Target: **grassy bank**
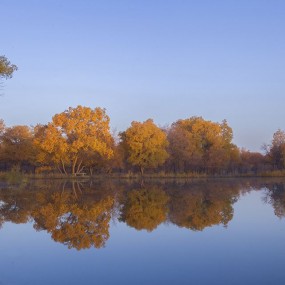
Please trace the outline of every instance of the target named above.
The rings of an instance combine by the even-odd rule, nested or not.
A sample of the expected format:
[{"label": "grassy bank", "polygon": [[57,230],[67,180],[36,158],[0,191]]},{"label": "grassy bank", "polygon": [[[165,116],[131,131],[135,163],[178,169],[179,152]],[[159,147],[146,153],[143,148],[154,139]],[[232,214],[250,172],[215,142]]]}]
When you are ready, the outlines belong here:
[{"label": "grassy bank", "polygon": [[143,177],[145,179],[184,179],[207,178],[233,178],[248,177],[246,178],[255,177],[285,177],[285,170],[275,171],[271,171],[260,173],[228,174],[218,175],[219,174],[210,174],[193,172],[189,173],[167,173],[163,172],[153,173],[145,173],[143,176],[139,173],[127,172],[129,173],[121,173],[99,174],[80,176],[65,175],[60,173],[38,174],[28,174],[22,173],[17,169],[13,169],[8,172],[0,172],[0,180],[13,184],[23,183],[29,180],[38,179],[56,179],[81,180],[92,179],[96,180],[103,179],[140,179]]},{"label": "grassy bank", "polygon": [[16,167],[11,170],[12,171],[6,172],[1,172],[0,175],[0,180],[7,182],[10,184],[20,184],[24,183],[28,181],[28,178],[26,174],[21,173],[17,167]]}]

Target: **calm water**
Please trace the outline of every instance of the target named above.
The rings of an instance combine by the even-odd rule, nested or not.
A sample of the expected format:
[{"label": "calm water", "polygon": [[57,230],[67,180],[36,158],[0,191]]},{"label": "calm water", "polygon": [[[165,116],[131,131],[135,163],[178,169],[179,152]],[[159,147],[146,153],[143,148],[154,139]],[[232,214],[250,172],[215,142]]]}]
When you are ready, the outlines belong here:
[{"label": "calm water", "polygon": [[0,191],[0,284],[152,284],[285,284],[285,180],[242,180],[174,181],[134,183],[121,181],[97,182],[78,182],[39,181],[16,187],[2,184]]}]

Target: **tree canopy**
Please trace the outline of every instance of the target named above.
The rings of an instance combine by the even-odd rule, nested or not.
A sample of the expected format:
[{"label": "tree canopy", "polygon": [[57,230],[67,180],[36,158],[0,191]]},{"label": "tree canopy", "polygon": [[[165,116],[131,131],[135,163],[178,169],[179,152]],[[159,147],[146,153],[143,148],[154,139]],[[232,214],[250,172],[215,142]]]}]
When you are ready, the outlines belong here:
[{"label": "tree canopy", "polygon": [[[35,158],[35,150],[33,146],[33,135],[31,129],[27,126],[18,125],[8,128],[6,128],[2,135],[2,145],[0,153],[0,160],[8,162],[12,164],[21,164],[27,162],[32,162]],[[1,124],[0,126],[0,135],[1,133]]]},{"label": "tree canopy", "polygon": [[140,122],[133,121],[131,125],[125,132],[121,134],[122,142],[126,149],[128,162],[140,168],[142,175],[145,168],[149,168],[156,167],[164,163],[168,156],[167,149],[168,143],[167,138],[165,132],[155,125],[152,119],[149,119],[142,123]]},{"label": "tree canopy", "polygon": [[232,131],[225,120],[221,123],[217,123],[205,120],[201,117],[193,117],[183,120],[179,120],[172,125],[168,132],[168,139],[170,144],[169,149],[171,161],[177,171],[185,170],[204,171],[212,171],[227,167],[229,164],[231,159],[237,150],[236,146],[232,144],[232,140],[233,136]]},{"label": "tree canopy", "polygon": [[279,129],[273,134],[272,142],[267,148],[267,154],[271,163],[273,164],[274,168],[279,169],[284,169],[285,167],[285,132]]},{"label": "tree canopy", "polygon": [[15,71],[19,68],[17,66],[13,64],[4,56],[0,56],[0,79],[2,78],[7,79],[12,78],[14,71]]},{"label": "tree canopy", "polygon": [[141,122],[133,121],[130,127],[120,133],[118,138],[110,132],[110,119],[106,113],[105,109],[79,106],[71,107],[61,113],[54,115],[51,121],[45,125],[38,124],[34,127],[24,126],[17,126],[7,127],[2,119],[0,119],[0,171],[10,170],[15,166],[24,172],[47,173],[59,171],[63,174],[81,175],[90,174],[109,173],[113,172],[131,175],[133,172],[140,171],[143,176],[145,170],[154,171],[156,175],[223,175],[245,173],[254,175],[261,174],[274,170],[282,171],[285,167],[285,132],[279,129],[274,133],[271,144],[264,146],[267,154],[240,149],[233,143],[233,131],[225,119],[221,123],[205,120],[201,117],[192,117],[176,121],[169,128],[161,129],[151,119]]},{"label": "tree canopy", "polygon": [[110,120],[104,109],[98,108],[93,109],[86,107],[78,106],[75,108],[71,108],[61,113],[54,116],[49,124],[44,126],[39,126],[36,128],[35,139],[35,144],[40,150],[38,158],[40,162],[52,162],[57,165],[61,165],[62,171],[66,173],[66,166],[70,167],[72,175],[82,171],[85,161],[88,156],[87,154],[91,151],[99,155],[109,158],[113,155],[113,151],[110,147],[110,143],[113,139],[110,133],[109,121]]}]

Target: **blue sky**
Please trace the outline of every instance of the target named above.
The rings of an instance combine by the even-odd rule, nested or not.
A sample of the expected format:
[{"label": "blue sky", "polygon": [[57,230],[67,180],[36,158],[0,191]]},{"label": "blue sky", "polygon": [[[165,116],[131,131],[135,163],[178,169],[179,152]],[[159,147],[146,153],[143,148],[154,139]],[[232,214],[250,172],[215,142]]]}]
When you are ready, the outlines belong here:
[{"label": "blue sky", "polygon": [[142,121],[152,117],[158,125],[165,126],[177,120],[194,116],[201,116],[207,120],[218,121],[226,119],[234,131],[234,142],[240,147],[245,147],[254,151],[260,151],[262,143],[269,143],[273,134],[278,128],[285,129],[285,1],[281,0],[208,0],[184,1],[180,0],[108,1],[73,1],[61,0],[31,1],[1,0],[1,21],[0,54],[5,55],[19,67],[13,78],[4,82],[3,95],[0,99],[0,117],[9,125],[23,124],[32,125],[49,122],[53,115],[78,104],[93,107],[105,107],[111,119],[111,126],[119,131],[126,129],[133,120]]}]

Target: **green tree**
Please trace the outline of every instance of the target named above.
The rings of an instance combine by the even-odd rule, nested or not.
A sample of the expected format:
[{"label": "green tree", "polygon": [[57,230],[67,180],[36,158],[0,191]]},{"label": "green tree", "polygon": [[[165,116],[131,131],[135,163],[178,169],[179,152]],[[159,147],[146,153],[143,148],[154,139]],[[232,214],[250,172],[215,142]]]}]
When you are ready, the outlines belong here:
[{"label": "green tree", "polygon": [[16,65],[12,64],[11,63],[5,56],[0,56],[0,79],[4,78],[5,79],[12,78],[14,71],[16,71],[18,69]]},{"label": "green tree", "polygon": [[149,119],[142,123],[140,122],[133,121],[131,125],[125,132],[121,134],[122,143],[126,150],[127,158],[128,162],[135,166],[139,166],[142,176],[145,168],[154,168],[164,163],[168,156],[167,149],[168,143],[167,138],[165,132],[155,125],[152,119]]}]

